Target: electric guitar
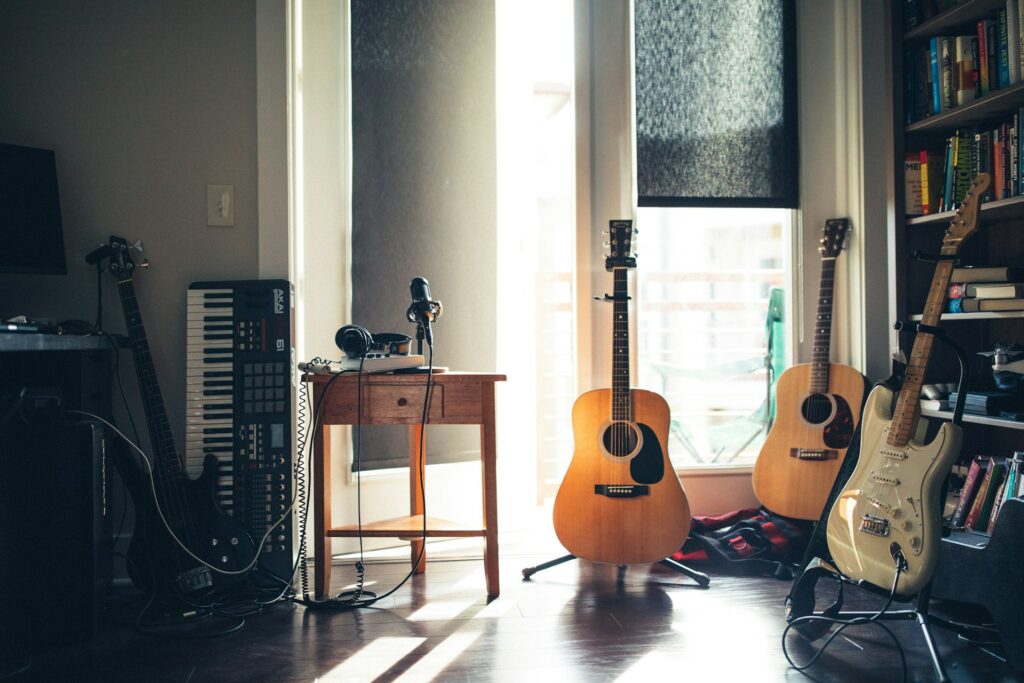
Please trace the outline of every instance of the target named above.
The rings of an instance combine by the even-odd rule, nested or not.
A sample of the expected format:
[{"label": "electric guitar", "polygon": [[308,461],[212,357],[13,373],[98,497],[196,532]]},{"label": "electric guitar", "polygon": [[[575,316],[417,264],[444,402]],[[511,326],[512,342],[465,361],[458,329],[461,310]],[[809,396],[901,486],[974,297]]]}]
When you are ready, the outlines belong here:
[{"label": "electric guitar", "polygon": [[250,534],[218,507],[215,498],[217,458],[207,454],[201,477],[194,480],[189,479],[176,452],[132,280],[135,267],[126,240],[112,236],[109,241],[110,270],[116,278],[142,398],[152,449],[151,478],[146,465],[121,455],[116,461],[135,509],[135,526],[127,553],[129,577],[137,587],[148,592],[184,594],[231,582],[226,575],[217,573],[185,552],[171,535],[170,531],[195,555],[206,563],[227,571],[237,571],[251,561],[256,550]]},{"label": "electric guitar", "polygon": [[831,219],[826,222],[820,244],[822,263],[812,357],[812,362],[793,366],[780,375],[776,386],[777,416],[756,460],[753,475],[754,491],[761,504],[775,513],[796,519],[817,520],[821,515],[858,423],[867,388],[867,379],[851,366],[829,363],[835,266],[850,227],[846,219]]},{"label": "electric guitar", "polygon": [[897,566],[901,566],[895,593],[909,596],[924,588],[933,574],[940,544],[942,503],[939,499],[941,486],[960,452],[962,437],[960,427],[948,422],[942,424],[932,442],[923,443],[927,422],[920,420],[920,394],[934,339],[933,330],[940,322],[955,257],[963,241],[976,230],[978,199],[990,186],[989,174],[978,174],[945,234],[918,332],[896,405],[892,410],[893,392],[882,384],[874,388],[867,401],[862,419],[861,448],[857,465],[829,513],[826,535],[829,549],[837,567],[849,578],[890,590],[897,578]]},{"label": "electric guitar", "polygon": [[610,252],[605,261],[606,270],[614,272],[614,294],[604,298],[613,302],[612,388],[592,390],[581,395],[573,405],[572,418],[575,448],[572,460],[559,489],[554,506],[554,528],[561,543],[576,557],[598,562],[620,564],[657,562],[678,551],[690,530],[690,511],[685,492],[668,458],[667,441],[671,413],[664,398],[653,392],[630,388],[629,322],[628,310],[628,270],[637,265],[631,249],[633,238],[632,220],[610,221]]}]

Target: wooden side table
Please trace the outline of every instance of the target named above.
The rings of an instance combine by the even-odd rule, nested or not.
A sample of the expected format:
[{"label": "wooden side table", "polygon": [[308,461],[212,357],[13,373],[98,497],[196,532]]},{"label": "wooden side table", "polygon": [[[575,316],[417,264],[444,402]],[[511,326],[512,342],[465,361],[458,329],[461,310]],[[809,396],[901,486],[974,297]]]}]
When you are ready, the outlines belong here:
[{"label": "wooden side table", "polygon": [[[427,376],[423,374],[364,374],[361,379],[353,373],[337,376],[309,375],[304,378],[312,385],[314,400],[313,416],[319,411],[320,428],[315,431],[313,444],[314,504],[315,591],[318,598],[328,597],[331,577],[331,538],[360,536],[356,525],[333,526],[331,511],[330,425],[351,424],[385,424],[408,425],[409,485],[410,515],[402,517],[362,524],[363,537],[395,537],[411,541],[411,556],[416,574],[425,570],[426,554],[422,547],[423,511],[421,493],[423,485],[419,465],[419,445]],[[466,528],[449,521],[428,516],[426,522],[427,537],[485,537],[484,563],[488,596],[499,595],[496,483],[495,383],[506,379],[505,375],[477,373],[449,372],[434,375],[427,424],[479,424],[481,440],[483,523],[481,528]],[[359,381],[362,385],[361,416],[359,410]]]}]

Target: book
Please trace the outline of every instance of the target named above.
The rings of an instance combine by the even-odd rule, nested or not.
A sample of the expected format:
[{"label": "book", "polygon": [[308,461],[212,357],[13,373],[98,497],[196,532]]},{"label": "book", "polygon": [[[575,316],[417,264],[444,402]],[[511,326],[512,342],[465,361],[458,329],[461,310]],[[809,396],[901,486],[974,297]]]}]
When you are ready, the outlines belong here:
[{"label": "book", "polygon": [[[999,391],[992,391],[972,390],[965,395],[965,411],[980,414],[998,415],[1003,410],[1018,410],[1024,407],[1024,394]],[[948,400],[950,405],[956,405],[960,392],[954,391],[949,394]]]},{"label": "book", "polygon": [[1010,86],[1009,57],[1009,52],[1007,14],[1007,9],[1004,7],[998,11],[997,27],[998,53],[997,52],[998,66],[998,81],[1000,89]]},{"label": "book", "polygon": [[964,298],[951,298],[946,301],[945,311],[949,313],[964,313],[963,304]]},{"label": "book", "polygon": [[932,95],[931,112],[934,114],[942,112],[942,83],[940,63],[940,54],[941,50],[940,45],[941,37],[934,37],[929,40],[929,47],[930,79],[932,86]]},{"label": "book", "polygon": [[961,299],[967,296],[966,291],[967,285],[963,283],[953,283],[949,285],[947,292],[947,298],[952,299]]},{"label": "book", "polygon": [[928,150],[923,150],[919,153],[920,159],[920,170],[922,214],[937,213],[939,205],[938,189],[940,185],[940,179],[938,175],[939,166],[935,159],[935,155],[929,155]]},{"label": "book", "polygon": [[1004,156],[1001,136],[1003,131],[998,127],[992,131],[992,189],[994,199],[999,200],[1004,199],[1004,187],[1003,168]]},{"label": "book", "polygon": [[971,312],[986,312],[1013,311],[1024,310],[1024,298],[990,299],[978,299],[966,298],[957,300],[961,302],[960,312],[968,313]]},{"label": "book", "polygon": [[[974,524],[970,528],[982,532],[987,531],[988,524],[999,489],[1005,477],[1007,468],[1005,459],[995,459],[988,471],[989,486],[985,490],[981,506]],[[981,497],[981,491],[978,496]]]},{"label": "book", "polygon": [[1008,84],[1013,85],[1021,80],[1020,40],[1018,0],[1006,0],[1007,30],[1007,38]]},{"label": "book", "polygon": [[939,39],[939,57],[940,61],[942,109],[944,111],[954,108],[957,104],[956,97],[957,92],[956,87],[956,49],[955,38],[946,36]]},{"label": "book", "polygon": [[928,410],[939,411],[948,409],[948,403],[944,400],[936,399],[920,398],[920,406],[922,410]]},{"label": "book", "polygon": [[1024,283],[972,283],[964,285],[965,296],[987,299],[1004,299],[1024,297]]},{"label": "book", "polygon": [[908,153],[905,155],[904,170],[905,194],[905,214],[910,215],[919,215],[923,213],[921,162],[919,153]]},{"label": "book", "polygon": [[978,53],[978,79],[979,95],[984,96],[989,94],[989,55],[987,35],[987,24],[992,22],[980,19],[976,24]]},{"label": "book", "polygon": [[958,283],[973,283],[982,282],[991,283],[1024,281],[1024,268],[1012,266],[961,266],[953,269],[950,281]]},{"label": "book", "polygon": [[[991,131],[981,131],[976,134],[977,142],[975,148],[975,153],[977,157],[977,163],[979,172],[992,173],[991,155]],[[989,186],[980,198],[983,201],[991,201],[993,196],[991,182]]]},{"label": "book", "polygon": [[961,490],[957,505],[951,517],[950,525],[957,528],[963,526],[967,513],[971,506],[982,479],[981,471],[987,467],[989,457],[979,455],[972,459],[964,484]]},{"label": "book", "polygon": [[988,64],[989,86],[990,92],[999,89],[999,63],[998,20],[985,20],[986,38],[986,42],[988,46]]},{"label": "book", "polygon": [[955,71],[956,105],[961,106],[972,102],[975,98],[976,74],[974,59],[974,54],[976,47],[976,38],[968,36],[956,36],[954,41],[956,73]]},{"label": "book", "polygon": [[961,205],[969,190],[973,179],[971,172],[972,158],[971,149],[973,145],[973,135],[969,135],[966,131],[957,130],[955,136],[957,148],[955,158],[953,206]]},{"label": "book", "polygon": [[997,489],[992,499],[991,509],[987,518],[987,522],[984,526],[983,530],[990,534],[995,525],[995,521],[998,516],[998,512],[1003,500],[1008,477],[1008,470]]},{"label": "book", "polygon": [[982,482],[978,486],[975,494],[974,499],[964,520],[963,528],[968,529],[974,529],[984,503],[991,480],[993,465],[993,459],[989,458],[985,464],[984,470],[978,474]]}]

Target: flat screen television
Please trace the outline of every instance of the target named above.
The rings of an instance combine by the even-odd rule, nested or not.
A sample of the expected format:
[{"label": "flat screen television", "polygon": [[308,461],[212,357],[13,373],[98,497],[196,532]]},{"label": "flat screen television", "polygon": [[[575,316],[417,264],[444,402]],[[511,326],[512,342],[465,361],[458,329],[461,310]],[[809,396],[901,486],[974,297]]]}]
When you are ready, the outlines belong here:
[{"label": "flat screen television", "polygon": [[0,144],[0,273],[45,274],[67,274],[54,151],[7,144]]}]

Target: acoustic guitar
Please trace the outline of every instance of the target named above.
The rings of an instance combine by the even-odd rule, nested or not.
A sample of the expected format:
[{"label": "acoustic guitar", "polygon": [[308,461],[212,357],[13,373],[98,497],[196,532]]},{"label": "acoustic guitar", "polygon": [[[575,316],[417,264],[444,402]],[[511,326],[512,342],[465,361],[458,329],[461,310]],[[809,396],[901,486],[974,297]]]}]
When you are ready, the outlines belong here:
[{"label": "acoustic guitar", "polygon": [[846,365],[830,363],[830,353],[835,265],[848,235],[849,225],[847,219],[831,219],[826,222],[819,248],[822,258],[819,294],[811,362],[792,366],[779,376],[776,389],[776,418],[756,460],[753,475],[754,491],[761,504],[777,514],[795,519],[816,520],[821,517],[829,494],[856,429],[867,388],[867,380],[860,372]]},{"label": "acoustic guitar", "polygon": [[920,395],[934,340],[934,331],[941,318],[955,257],[965,239],[976,230],[979,196],[987,190],[991,177],[984,173],[977,176],[946,231],[917,334],[896,405],[892,408],[893,392],[883,384],[876,387],[869,396],[863,413],[861,446],[857,465],[829,512],[826,534],[829,550],[837,567],[849,578],[890,590],[897,578],[897,566],[902,567],[895,593],[913,596],[932,578],[940,546],[942,505],[940,489],[960,451],[962,436],[960,427],[945,421],[929,444],[923,442],[928,423],[920,419]]},{"label": "acoustic guitar", "polygon": [[554,527],[559,540],[572,555],[592,561],[616,564],[645,563],[661,561],[679,549],[690,530],[690,511],[685,492],[668,458],[667,439],[671,414],[664,398],[653,392],[630,388],[630,368],[628,270],[634,268],[632,220],[610,221],[610,252],[605,261],[605,269],[614,273],[614,293],[604,299],[613,303],[612,387],[585,392],[576,400],[572,412],[574,455],[558,491],[554,507]]},{"label": "acoustic guitar", "polygon": [[[253,558],[256,551],[253,539],[245,528],[222,511],[216,501],[217,458],[208,453],[200,478],[189,479],[175,448],[132,279],[135,268],[126,240],[112,236],[109,241],[110,272],[116,277],[152,446],[152,460],[149,466],[119,454],[116,463],[131,497],[135,512],[135,525],[127,553],[129,578],[141,590],[163,594],[186,594],[232,583],[240,578],[211,571],[210,566],[226,571],[239,571]],[[188,548],[188,552],[179,545],[179,541]]]}]

